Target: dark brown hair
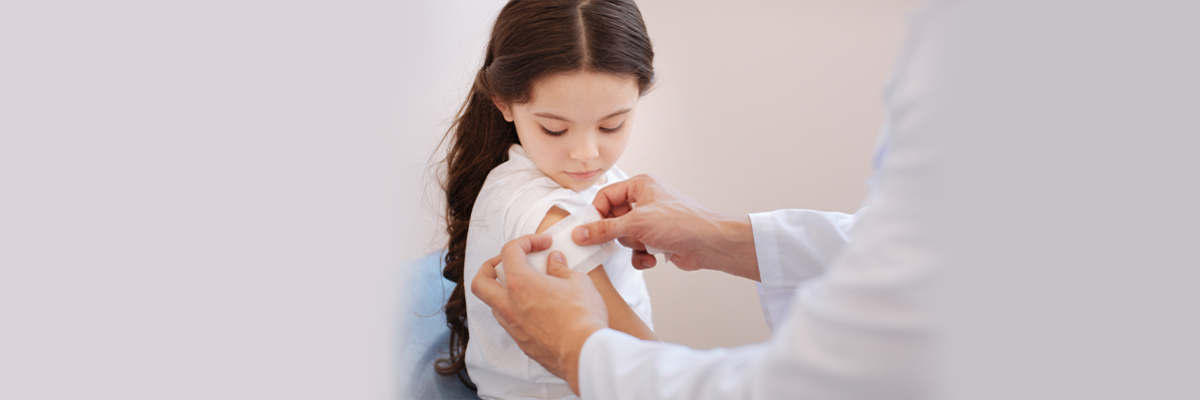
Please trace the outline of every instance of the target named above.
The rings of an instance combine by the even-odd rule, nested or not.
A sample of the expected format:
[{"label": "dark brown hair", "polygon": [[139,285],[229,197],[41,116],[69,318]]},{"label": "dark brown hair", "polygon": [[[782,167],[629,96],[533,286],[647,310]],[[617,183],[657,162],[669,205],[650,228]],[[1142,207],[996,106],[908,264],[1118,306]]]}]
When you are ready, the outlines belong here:
[{"label": "dark brown hair", "polygon": [[441,166],[445,174],[440,182],[446,195],[446,219],[448,239],[443,276],[457,284],[444,308],[450,332],[448,357],[437,361],[435,368],[440,375],[460,375],[465,368],[465,352],[469,337],[466,322],[464,263],[468,228],[473,206],[489,172],[506,161],[509,147],[519,141],[515,126],[505,119],[492,100],[515,105],[528,102],[534,81],[547,75],[584,69],[633,77],[638,82],[639,94],[646,94],[653,81],[653,50],[639,10],[632,0],[511,0],[500,12],[491,33],[483,64],[464,103],[447,134],[448,153]]}]

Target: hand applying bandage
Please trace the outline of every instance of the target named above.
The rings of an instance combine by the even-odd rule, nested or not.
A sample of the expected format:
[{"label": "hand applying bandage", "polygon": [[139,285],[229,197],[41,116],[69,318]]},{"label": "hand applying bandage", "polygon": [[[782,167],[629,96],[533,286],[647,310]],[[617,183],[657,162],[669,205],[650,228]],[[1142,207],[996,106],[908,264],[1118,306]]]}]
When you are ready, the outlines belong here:
[{"label": "hand applying bandage", "polygon": [[[531,253],[546,251],[551,247],[552,237],[542,234],[524,236],[506,244],[501,254],[486,262],[471,283],[471,291],[492,309],[492,313],[501,326],[525,353],[555,375],[567,381],[574,393],[579,394],[578,377],[579,353],[586,339],[596,331],[607,327],[609,319],[608,307],[588,275],[567,269],[567,259],[559,252],[552,252],[553,261],[544,256],[535,258]],[[498,272],[495,268],[502,260],[510,265],[510,284],[505,288],[497,282]],[[538,274],[527,263],[537,260],[550,268]]]},{"label": "hand applying bandage", "polygon": [[669,186],[653,175],[640,175],[601,188],[593,203],[597,211],[606,218],[575,228],[572,238],[579,245],[592,245],[617,239],[622,245],[634,249],[632,263],[635,268],[644,269],[654,267],[657,263],[653,253],[669,253],[670,261],[682,270],[706,269],[720,271],[756,281],[760,280],[752,230],[749,215],[733,216],[708,209]]}]

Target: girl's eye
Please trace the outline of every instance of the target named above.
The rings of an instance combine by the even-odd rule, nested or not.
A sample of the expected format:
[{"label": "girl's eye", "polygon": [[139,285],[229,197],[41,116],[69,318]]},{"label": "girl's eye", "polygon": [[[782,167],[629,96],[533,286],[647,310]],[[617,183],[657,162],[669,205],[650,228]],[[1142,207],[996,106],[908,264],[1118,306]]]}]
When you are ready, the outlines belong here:
[{"label": "girl's eye", "polygon": [[565,129],[558,131],[552,131],[548,129],[543,126],[542,129],[545,133],[551,136],[555,137],[560,136],[566,132],[566,129]]},{"label": "girl's eye", "polygon": [[601,127],[599,128],[601,132],[608,133],[614,133],[618,131],[622,128],[624,124],[623,123],[613,128],[607,128]]}]

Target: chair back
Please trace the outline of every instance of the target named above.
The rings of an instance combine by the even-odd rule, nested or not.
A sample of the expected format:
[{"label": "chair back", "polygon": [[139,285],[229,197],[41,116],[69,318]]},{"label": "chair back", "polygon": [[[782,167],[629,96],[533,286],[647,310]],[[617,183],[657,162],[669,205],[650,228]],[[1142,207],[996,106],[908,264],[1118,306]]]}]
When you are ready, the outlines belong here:
[{"label": "chair back", "polygon": [[435,360],[445,357],[448,352],[449,331],[442,308],[456,284],[441,277],[445,251],[439,251],[409,262],[400,268],[400,304],[398,354],[397,360],[399,368],[399,390],[398,395],[400,399],[479,399],[475,391],[468,388],[456,377],[439,376],[433,369]]}]

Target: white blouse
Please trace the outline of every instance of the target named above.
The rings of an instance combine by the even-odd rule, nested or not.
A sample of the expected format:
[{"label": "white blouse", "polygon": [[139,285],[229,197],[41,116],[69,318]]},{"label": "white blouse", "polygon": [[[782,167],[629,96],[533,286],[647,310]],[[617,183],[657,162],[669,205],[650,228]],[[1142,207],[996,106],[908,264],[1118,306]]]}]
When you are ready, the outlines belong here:
[{"label": "white blouse", "polygon": [[[555,238],[554,247],[569,246],[565,254],[572,269],[586,273],[597,266],[597,257],[612,253],[602,264],[615,288],[640,318],[652,328],[650,301],[642,273],[630,266],[631,250],[615,244],[581,247],[569,242],[569,231],[559,228],[579,222],[587,213],[595,214],[592,202],[599,189],[608,184],[629,178],[617,167],[607,171],[597,185],[579,192],[564,188],[540,171],[526,155],[522,147],[515,144],[509,148],[509,160],[493,169],[489,174],[476,200],[472,213],[467,242],[464,282],[471,282],[483,263],[499,254],[504,244],[521,236],[534,233],[551,207],[556,206],[572,214],[548,230]],[[467,373],[479,389],[480,398],[527,399],[563,399],[576,398],[565,381],[555,376],[524,354],[494,318],[488,306],[467,290],[467,324],[470,336],[466,352]],[[566,235],[553,235],[552,231],[563,231]]]}]

